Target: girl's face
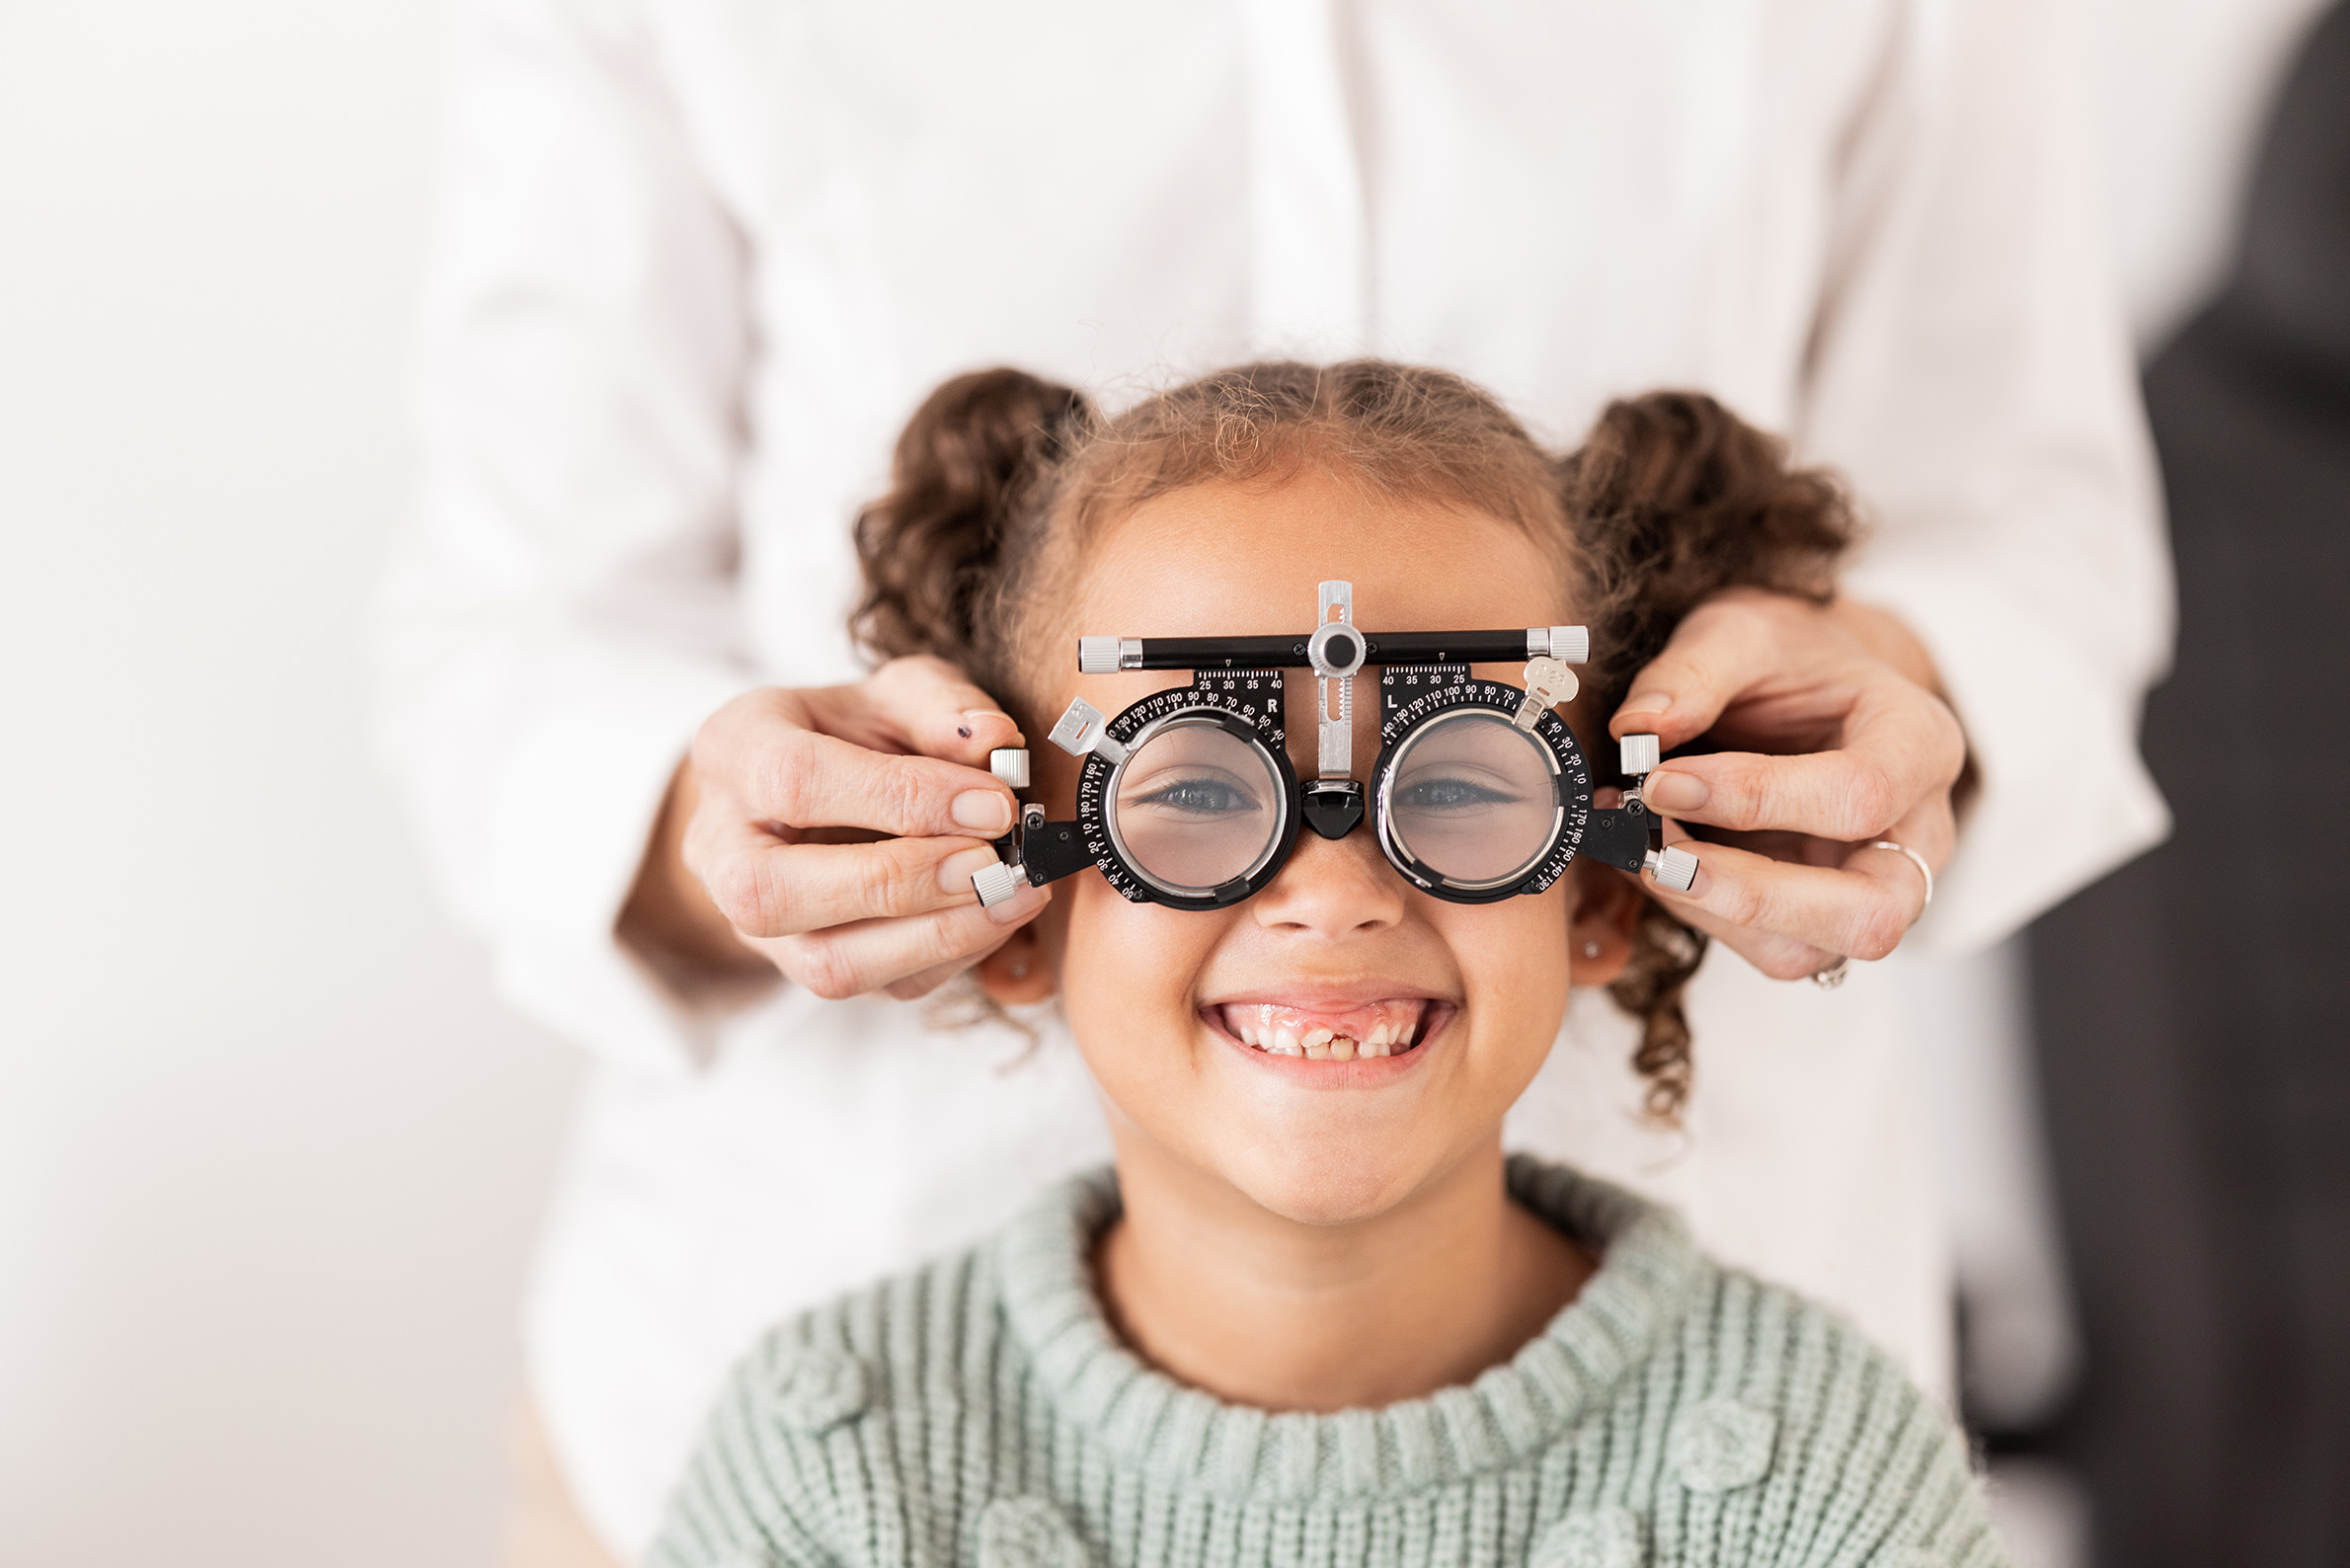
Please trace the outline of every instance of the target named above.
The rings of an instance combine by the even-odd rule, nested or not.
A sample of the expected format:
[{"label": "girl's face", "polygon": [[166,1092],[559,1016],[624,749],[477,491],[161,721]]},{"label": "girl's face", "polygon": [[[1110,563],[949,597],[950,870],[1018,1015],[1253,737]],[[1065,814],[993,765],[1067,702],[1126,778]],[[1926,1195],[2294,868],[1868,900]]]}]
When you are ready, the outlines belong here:
[{"label": "girl's face", "polygon": [[[1075,1038],[1112,1107],[1115,1130],[1294,1220],[1322,1223],[1368,1218],[1392,1209],[1487,1141],[1542,1061],[1563,1017],[1571,979],[1600,983],[1622,967],[1638,894],[1624,878],[1581,865],[1546,893],[1464,906],[1419,894],[1387,864],[1367,824],[1335,843],[1305,829],[1281,874],[1252,900],[1210,913],[1126,902],[1095,874],[1062,882],[1024,957],[1058,980]],[[1186,677],[1160,671],[1078,677],[1074,635],[1184,636],[1292,633],[1311,622],[1319,581],[1351,580],[1357,621],[1374,632],[1549,625],[1574,620],[1556,564],[1509,522],[1429,503],[1378,502],[1313,470],[1273,488],[1207,485],[1159,497],[1105,531],[1088,552],[1046,696],[1050,715],[1080,694],[1108,714]],[[1057,821],[1073,816],[1077,762],[1054,747],[1036,750],[1042,798]],[[1310,674],[1292,680],[1288,732],[1300,777],[1312,777],[1315,735]],[[1357,777],[1377,750],[1376,670],[1357,676]],[[1018,993],[1003,961],[984,972],[997,994]],[[1477,674],[1517,682],[1521,668],[1489,666]]]}]

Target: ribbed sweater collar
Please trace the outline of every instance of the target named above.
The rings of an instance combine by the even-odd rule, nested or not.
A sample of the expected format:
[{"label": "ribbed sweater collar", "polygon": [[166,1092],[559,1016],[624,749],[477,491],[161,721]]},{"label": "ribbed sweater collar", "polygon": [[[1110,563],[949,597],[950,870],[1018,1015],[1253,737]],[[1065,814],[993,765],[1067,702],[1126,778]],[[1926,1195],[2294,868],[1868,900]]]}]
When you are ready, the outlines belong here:
[{"label": "ribbed sweater collar", "polygon": [[1687,1307],[1706,1268],[1679,1217],[1618,1189],[1522,1155],[1508,1163],[1509,1188],[1518,1199],[1599,1254],[1602,1262],[1579,1295],[1513,1359],[1464,1385],[1375,1410],[1278,1414],[1223,1402],[1149,1369],[1118,1340],[1102,1310],[1089,1264],[1094,1242],[1121,1210],[1116,1179],[1108,1169],[1074,1179],[1049,1192],[998,1235],[995,1246],[1008,1327],[1027,1353],[1041,1390],[1059,1416],[1082,1429],[1101,1457],[1187,1490],[1281,1500],[1415,1490],[1521,1463],[1565,1436],[1659,1345]]}]

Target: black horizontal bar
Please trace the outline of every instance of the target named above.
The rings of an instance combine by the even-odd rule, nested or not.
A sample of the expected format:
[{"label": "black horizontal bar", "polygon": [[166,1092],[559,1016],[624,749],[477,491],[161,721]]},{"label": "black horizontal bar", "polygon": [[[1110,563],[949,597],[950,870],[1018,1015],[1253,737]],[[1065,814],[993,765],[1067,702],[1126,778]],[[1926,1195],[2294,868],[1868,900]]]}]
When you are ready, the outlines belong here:
[{"label": "black horizontal bar", "polygon": [[1525,663],[1528,657],[1527,628],[1497,630],[1384,634],[1368,637],[1367,663],[1380,665],[1435,663],[1506,662]]},{"label": "black horizontal bar", "polygon": [[1299,667],[1309,666],[1305,637],[1140,638],[1142,669],[1248,668]]},{"label": "black horizontal bar", "polygon": [[[1306,637],[1169,638],[1140,639],[1140,669],[1258,668],[1309,667]],[[1517,628],[1496,630],[1364,634],[1367,665],[1495,662],[1521,662],[1527,658],[1527,630]]]}]

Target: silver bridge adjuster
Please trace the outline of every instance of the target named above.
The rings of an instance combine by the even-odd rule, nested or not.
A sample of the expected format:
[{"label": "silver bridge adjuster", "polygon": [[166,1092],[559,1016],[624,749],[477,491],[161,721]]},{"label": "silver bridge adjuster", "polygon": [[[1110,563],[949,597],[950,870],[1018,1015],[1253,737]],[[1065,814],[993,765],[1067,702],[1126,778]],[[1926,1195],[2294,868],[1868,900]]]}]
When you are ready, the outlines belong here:
[{"label": "silver bridge adjuster", "polygon": [[[1317,775],[1324,780],[1344,780],[1352,777],[1353,678],[1365,664],[1366,642],[1352,621],[1351,582],[1326,580],[1319,585],[1316,629],[1309,639],[1306,653],[1317,679]],[[1334,681],[1337,687],[1337,712],[1332,714],[1331,690]]]}]

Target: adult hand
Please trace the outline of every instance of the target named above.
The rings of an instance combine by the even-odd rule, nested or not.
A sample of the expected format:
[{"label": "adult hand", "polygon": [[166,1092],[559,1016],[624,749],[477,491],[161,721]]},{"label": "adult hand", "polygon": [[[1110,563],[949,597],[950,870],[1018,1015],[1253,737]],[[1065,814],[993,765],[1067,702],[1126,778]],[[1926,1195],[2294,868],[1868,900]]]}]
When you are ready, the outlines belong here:
[{"label": "adult hand", "polygon": [[1023,744],[1015,723],[956,668],[934,658],[893,660],[860,683],[819,689],[761,689],[737,698],[703,723],[677,778],[619,929],[676,981],[773,969],[822,997],[841,998],[884,988],[899,998],[918,996],[992,952],[1050,902],[1045,889],[1027,888],[992,909],[979,905],[970,878],[997,858],[988,841],[1009,830],[1017,808],[1009,788],[984,770],[989,749]]},{"label": "adult hand", "polygon": [[[1738,951],[1767,976],[1792,980],[1815,974],[1845,957],[1874,961],[1890,953],[1924,908],[1926,881],[1906,855],[1870,846],[1883,839],[1903,844],[1938,869],[1950,857],[1956,829],[1953,796],[1968,756],[1963,729],[1939,693],[1930,659],[1907,628],[1887,612],[1841,601],[1824,608],[1781,594],[1739,588],[1710,599],[1684,619],[1664,653],[1634,677],[1610,734],[1656,732],[1666,752],[1700,737],[1732,749],[1669,758],[1647,781],[1643,797],[1666,816],[1707,825],[1693,888],[1684,895],[1652,883],[1649,890],[1682,919]],[[1672,842],[1689,836],[1668,827]]]}]

